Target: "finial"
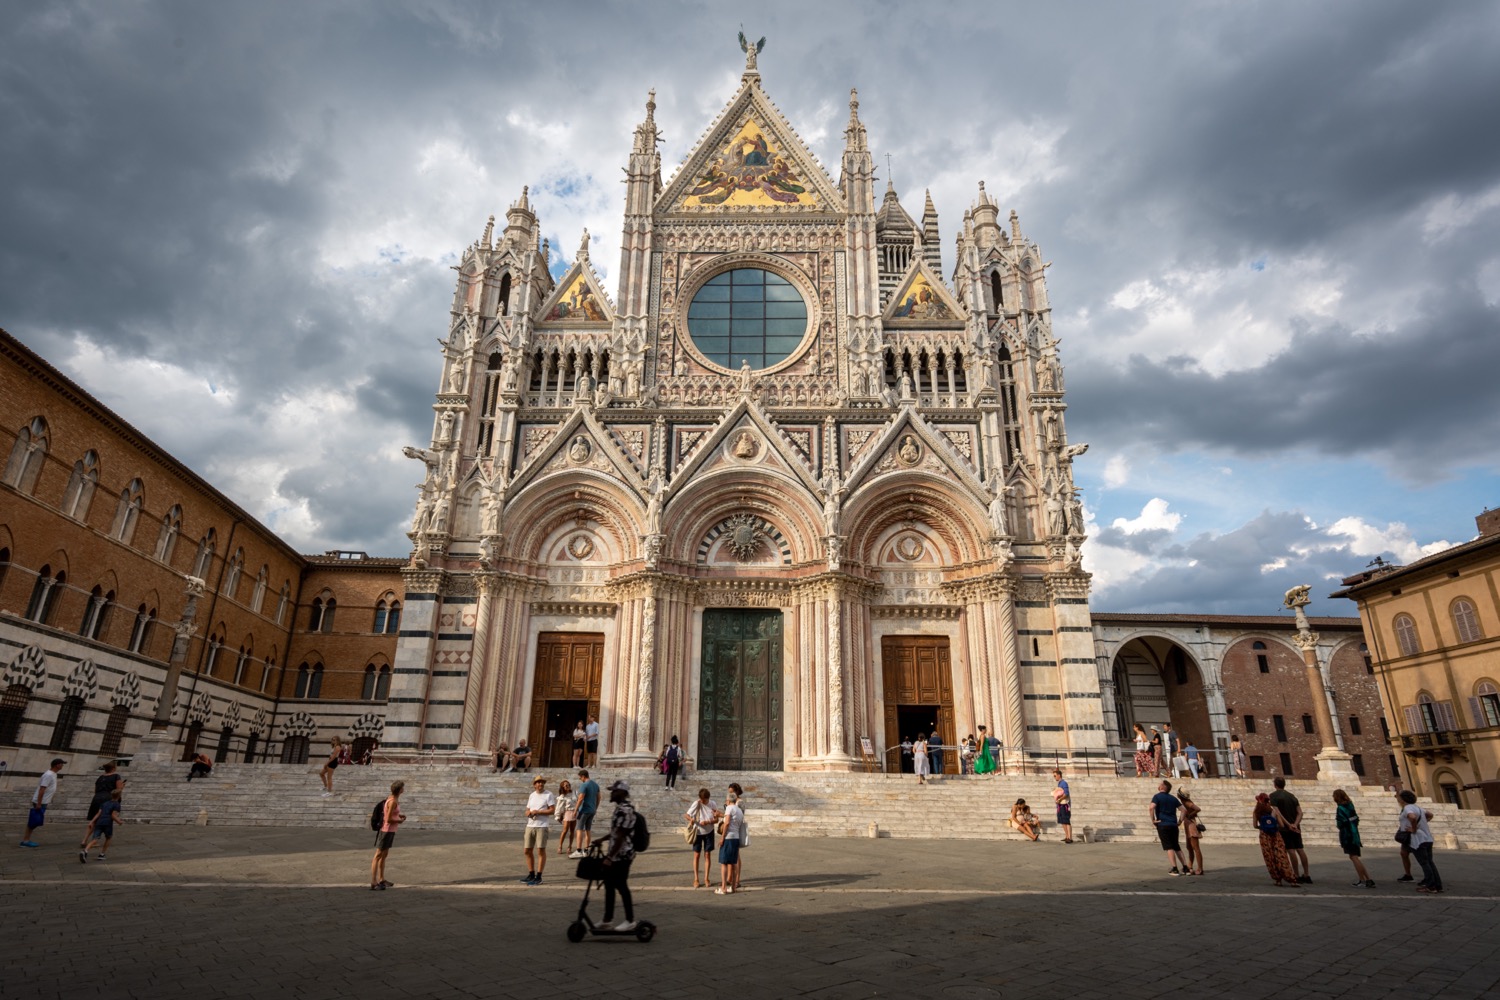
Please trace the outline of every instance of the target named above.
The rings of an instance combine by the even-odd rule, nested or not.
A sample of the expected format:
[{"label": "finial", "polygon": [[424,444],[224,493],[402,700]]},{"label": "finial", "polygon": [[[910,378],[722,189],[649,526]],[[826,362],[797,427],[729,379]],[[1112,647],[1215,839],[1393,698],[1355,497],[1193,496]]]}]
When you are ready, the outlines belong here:
[{"label": "finial", "polygon": [[486,248],[490,248],[492,244],[492,240],[495,218],[493,214],[488,216],[487,223],[484,229],[481,242]]},{"label": "finial", "polygon": [[582,234],[578,255],[579,259],[587,259],[589,251],[590,235],[588,230],[584,227]]},{"label": "finial", "polygon": [[1016,210],[1012,209],[1009,214],[1009,218],[1012,234],[1012,238],[1019,241],[1021,237],[1018,214]]},{"label": "finial", "polygon": [[859,105],[857,88],[851,88],[849,104],[851,114],[851,118],[857,118]]},{"label": "finial", "polygon": [[758,74],[757,65],[757,56],[763,49],[767,41],[764,36],[752,46],[748,41],[742,29],[739,33],[739,45],[746,55],[745,75]]},{"label": "finial", "polygon": [[518,207],[529,210],[529,202],[528,198],[529,192],[529,185],[525,185],[523,188],[523,192]]},{"label": "finial", "polygon": [[655,96],[657,91],[653,88],[648,91],[648,100],[646,104],[646,120],[648,124],[654,123],[654,112],[656,108]]}]

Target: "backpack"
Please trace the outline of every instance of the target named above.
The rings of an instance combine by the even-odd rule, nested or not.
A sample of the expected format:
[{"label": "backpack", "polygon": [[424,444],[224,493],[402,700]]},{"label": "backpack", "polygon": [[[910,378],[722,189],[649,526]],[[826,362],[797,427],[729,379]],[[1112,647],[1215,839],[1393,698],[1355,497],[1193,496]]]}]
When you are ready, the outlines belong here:
[{"label": "backpack", "polygon": [[668,765],[675,765],[679,763],[681,758],[681,751],[679,747],[675,746],[670,746],[667,752],[665,760]]},{"label": "backpack", "polygon": [[380,799],[373,808],[370,819],[370,826],[372,831],[377,832],[381,831],[385,821],[385,815],[386,799]]},{"label": "backpack", "polygon": [[632,847],[636,853],[643,852],[649,849],[650,841],[650,833],[646,818],[643,814],[637,812],[635,821],[631,830]]},{"label": "backpack", "polygon": [[1268,812],[1263,814],[1258,818],[1257,823],[1259,830],[1264,833],[1272,836],[1278,832],[1278,823],[1273,813]]}]

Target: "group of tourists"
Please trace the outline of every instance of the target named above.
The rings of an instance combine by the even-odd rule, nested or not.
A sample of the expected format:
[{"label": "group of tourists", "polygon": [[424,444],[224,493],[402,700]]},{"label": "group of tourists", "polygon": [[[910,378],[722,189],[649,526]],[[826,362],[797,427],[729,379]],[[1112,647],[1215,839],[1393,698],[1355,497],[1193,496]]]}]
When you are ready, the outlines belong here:
[{"label": "group of tourists", "polygon": [[[928,778],[943,775],[946,763],[945,746],[935,725],[930,733],[919,732],[915,738],[903,737],[900,746],[900,769],[902,773],[914,773],[921,784],[927,783]],[[959,741],[956,748],[960,774],[990,775],[997,771],[1002,745],[1001,741],[989,733],[985,725],[978,726],[978,735],[970,734]]]},{"label": "group of tourists", "polygon": [[[1134,764],[1136,776],[1166,777],[1169,770],[1171,778],[1188,777],[1198,779],[1206,773],[1204,758],[1191,737],[1179,737],[1169,722],[1159,727],[1151,726],[1149,736],[1140,723],[1134,724]],[[1236,736],[1231,747],[1231,771],[1244,775],[1243,751]]]},{"label": "group of tourists", "polygon": [[[125,779],[118,772],[118,763],[111,759],[101,766],[102,774],[96,778],[93,796],[86,817],[88,824],[79,846],[79,861],[87,864],[89,851],[97,847],[96,861],[107,861],[107,852],[120,817]],[[45,822],[46,813],[57,792],[57,777],[67,762],[64,758],[55,758],[39,778],[38,785],[30,801],[26,828],[19,846],[25,848],[36,848],[40,845],[33,839]]]}]

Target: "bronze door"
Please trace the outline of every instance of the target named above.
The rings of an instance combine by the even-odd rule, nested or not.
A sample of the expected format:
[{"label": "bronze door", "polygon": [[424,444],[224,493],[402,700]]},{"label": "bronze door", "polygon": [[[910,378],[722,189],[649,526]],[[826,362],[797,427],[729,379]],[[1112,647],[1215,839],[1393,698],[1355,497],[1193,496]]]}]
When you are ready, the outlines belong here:
[{"label": "bronze door", "polygon": [[[964,735],[955,731],[949,641],[947,637],[925,636],[884,636],[881,645],[883,691],[887,748],[899,746],[904,733],[900,729],[901,719],[924,715],[910,710],[929,707],[934,710],[926,725],[935,722],[944,745],[943,768],[945,773],[958,773],[957,740]],[[892,755],[885,761],[887,769],[895,770],[895,760]]]},{"label": "bronze door", "polygon": [[781,704],[782,676],[782,614],[778,611],[706,609],[703,616],[698,760],[700,768],[750,771],[782,769],[783,759]]},{"label": "bronze door", "polygon": [[500,738],[512,747],[524,734],[533,750],[533,766],[559,767],[571,764],[571,740],[575,717],[558,725],[558,720],[572,714],[580,718],[598,714],[604,650],[604,635],[599,633],[540,633],[538,641],[529,729],[523,734],[502,734]]}]

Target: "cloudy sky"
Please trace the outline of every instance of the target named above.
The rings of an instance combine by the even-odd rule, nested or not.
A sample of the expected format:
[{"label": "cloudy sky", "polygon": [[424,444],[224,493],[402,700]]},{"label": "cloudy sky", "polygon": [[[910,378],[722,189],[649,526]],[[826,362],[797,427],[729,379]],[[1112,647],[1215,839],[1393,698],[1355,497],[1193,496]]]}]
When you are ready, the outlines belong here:
[{"label": "cloudy sky", "polygon": [[[0,322],[306,552],[339,547],[403,555],[417,474],[398,449],[427,438],[457,254],[528,185],[560,268],[588,226],[595,261],[613,285],[630,134],[654,86],[669,174],[736,88],[743,61],[734,35],[769,36],[761,62],[765,88],[836,177],[849,86],[857,86],[872,145],[914,213],[928,187],[942,216],[944,255],[979,180],[1043,247],[1068,383],[1070,437],[1093,445],[1077,467],[1093,526],[1086,552],[1098,609],[1273,614],[1286,587],[1310,581],[1319,597],[1377,555],[1402,562],[1474,535],[1473,516],[1500,496],[1500,6],[1486,2],[914,4],[878,3],[280,3],[4,2],[0,68]],[[1353,605],[1320,599],[1313,610],[1347,615]]]}]

